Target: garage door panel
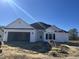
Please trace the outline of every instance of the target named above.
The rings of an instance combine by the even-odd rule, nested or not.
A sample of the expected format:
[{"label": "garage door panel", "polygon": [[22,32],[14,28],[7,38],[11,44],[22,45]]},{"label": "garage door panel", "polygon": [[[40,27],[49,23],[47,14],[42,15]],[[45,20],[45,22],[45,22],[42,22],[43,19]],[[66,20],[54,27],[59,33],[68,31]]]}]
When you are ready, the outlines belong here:
[{"label": "garage door panel", "polygon": [[9,32],[8,35],[8,41],[24,41],[29,42],[30,40],[30,32]]}]

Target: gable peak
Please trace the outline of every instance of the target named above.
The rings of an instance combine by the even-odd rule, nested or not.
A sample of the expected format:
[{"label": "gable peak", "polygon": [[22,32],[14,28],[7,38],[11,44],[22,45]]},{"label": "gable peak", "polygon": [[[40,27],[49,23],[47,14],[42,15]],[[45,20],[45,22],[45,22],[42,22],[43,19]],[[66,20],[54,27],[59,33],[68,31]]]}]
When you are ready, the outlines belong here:
[{"label": "gable peak", "polygon": [[24,21],[22,20],[24,19],[19,18],[15,19],[18,20]]}]

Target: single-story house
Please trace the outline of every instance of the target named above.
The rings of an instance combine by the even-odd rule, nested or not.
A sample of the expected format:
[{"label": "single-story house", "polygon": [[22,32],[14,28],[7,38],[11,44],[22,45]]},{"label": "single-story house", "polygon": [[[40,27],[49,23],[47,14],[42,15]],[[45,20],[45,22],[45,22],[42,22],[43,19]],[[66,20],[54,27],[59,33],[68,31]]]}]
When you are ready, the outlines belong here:
[{"label": "single-story house", "polygon": [[21,41],[30,42],[43,41],[48,42],[49,39],[54,40],[58,42],[68,42],[69,41],[68,32],[59,28],[54,25],[52,25],[46,24],[42,22],[38,22],[31,24],[26,23],[26,22],[19,18],[19,19],[16,20],[9,24],[4,28],[3,41],[10,41],[8,42],[13,41]]}]

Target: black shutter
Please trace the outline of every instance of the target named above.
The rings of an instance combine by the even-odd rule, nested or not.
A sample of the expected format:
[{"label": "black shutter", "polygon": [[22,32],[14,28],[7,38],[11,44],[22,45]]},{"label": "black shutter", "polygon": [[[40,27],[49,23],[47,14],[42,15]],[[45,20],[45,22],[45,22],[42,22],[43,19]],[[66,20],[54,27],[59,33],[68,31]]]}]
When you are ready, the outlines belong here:
[{"label": "black shutter", "polygon": [[55,41],[55,34],[53,34],[53,38]]},{"label": "black shutter", "polygon": [[48,34],[46,34],[46,41],[48,38]]}]

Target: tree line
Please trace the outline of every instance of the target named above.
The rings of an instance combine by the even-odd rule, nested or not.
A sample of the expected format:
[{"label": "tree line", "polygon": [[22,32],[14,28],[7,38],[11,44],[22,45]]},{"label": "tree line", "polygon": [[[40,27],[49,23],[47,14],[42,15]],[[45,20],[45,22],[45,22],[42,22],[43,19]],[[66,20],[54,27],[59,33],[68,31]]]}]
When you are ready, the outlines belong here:
[{"label": "tree line", "polygon": [[73,28],[68,31],[69,33],[69,39],[72,40],[79,40],[79,33],[77,29],[75,28]]}]

